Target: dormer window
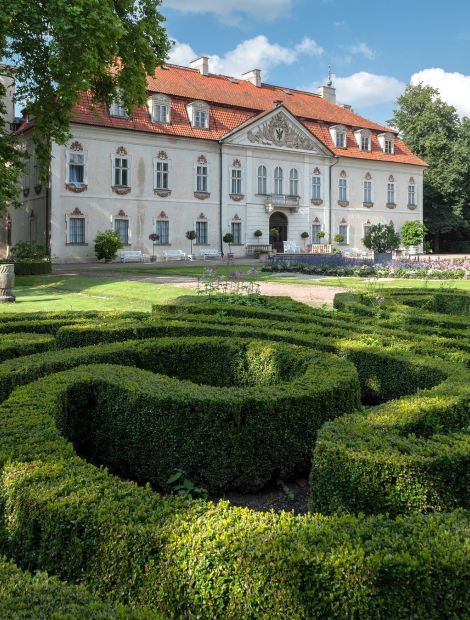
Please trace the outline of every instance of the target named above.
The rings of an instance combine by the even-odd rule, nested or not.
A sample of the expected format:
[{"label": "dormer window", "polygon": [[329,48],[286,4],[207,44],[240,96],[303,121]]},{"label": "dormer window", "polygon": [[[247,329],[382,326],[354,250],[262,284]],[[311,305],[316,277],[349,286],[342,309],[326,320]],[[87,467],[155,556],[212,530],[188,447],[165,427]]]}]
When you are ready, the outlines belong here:
[{"label": "dormer window", "polygon": [[148,104],[149,110],[151,117],[152,122],[157,123],[165,124],[170,122],[170,114],[171,100],[167,96],[163,95],[154,95],[149,99]]},{"label": "dormer window", "polygon": [[354,132],[355,134],[356,141],[361,151],[371,151],[371,132],[366,129],[362,129]]},{"label": "dormer window", "polygon": [[386,154],[394,154],[394,135],[391,133],[383,133],[378,135],[378,140],[383,152]]},{"label": "dormer window", "polygon": [[126,108],[120,100],[115,100],[111,105],[109,109],[109,112],[110,116],[118,117],[122,117],[124,118],[128,117],[128,113]]},{"label": "dormer window", "polygon": [[347,141],[346,128],[341,125],[337,125],[330,127],[330,134],[333,142],[336,148],[340,148],[345,149],[347,146]]},{"label": "dormer window", "polygon": [[209,129],[209,107],[207,103],[201,101],[193,102],[187,106],[189,118],[193,128],[204,129]]}]

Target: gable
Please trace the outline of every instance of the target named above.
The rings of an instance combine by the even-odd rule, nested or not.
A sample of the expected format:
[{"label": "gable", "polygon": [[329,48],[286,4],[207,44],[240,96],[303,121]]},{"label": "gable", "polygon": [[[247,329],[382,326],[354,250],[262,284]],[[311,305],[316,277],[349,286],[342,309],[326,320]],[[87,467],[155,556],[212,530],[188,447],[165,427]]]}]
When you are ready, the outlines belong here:
[{"label": "gable", "polygon": [[267,113],[263,114],[259,118],[244,123],[241,128],[237,128],[225,136],[222,141],[228,143],[249,146],[267,147],[271,148],[307,151],[313,154],[328,156],[332,156],[332,152],[285,108],[281,106]]}]

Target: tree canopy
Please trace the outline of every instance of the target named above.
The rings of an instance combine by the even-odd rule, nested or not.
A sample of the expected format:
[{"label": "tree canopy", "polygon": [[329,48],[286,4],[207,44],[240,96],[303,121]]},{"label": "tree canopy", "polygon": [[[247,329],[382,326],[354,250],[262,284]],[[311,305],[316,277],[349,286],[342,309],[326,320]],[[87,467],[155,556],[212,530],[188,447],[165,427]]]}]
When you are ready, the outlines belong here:
[{"label": "tree canopy", "polygon": [[[165,62],[170,46],[159,10],[160,0],[12,0],[8,0],[0,13],[0,54],[14,73],[17,91],[17,100],[24,102],[30,116],[34,119],[33,136],[43,181],[47,181],[52,141],[62,144],[68,140],[71,114],[81,92],[87,91],[97,101],[109,104],[116,98],[129,110],[135,105],[143,105],[146,100],[146,77]],[[18,162],[9,148],[12,140],[0,132],[0,181],[1,189],[0,210],[14,192],[11,178],[18,175]],[[9,161],[13,162],[9,178],[4,164]]]},{"label": "tree canopy", "polygon": [[442,243],[449,250],[465,250],[458,245],[464,242],[470,230],[470,120],[466,118],[460,119],[455,108],[443,102],[439,95],[439,91],[431,87],[420,84],[415,86],[410,85],[397,100],[398,107],[389,123],[399,129],[402,137],[413,152],[424,159],[429,165],[424,174],[424,220],[433,239],[435,250],[439,250]]}]

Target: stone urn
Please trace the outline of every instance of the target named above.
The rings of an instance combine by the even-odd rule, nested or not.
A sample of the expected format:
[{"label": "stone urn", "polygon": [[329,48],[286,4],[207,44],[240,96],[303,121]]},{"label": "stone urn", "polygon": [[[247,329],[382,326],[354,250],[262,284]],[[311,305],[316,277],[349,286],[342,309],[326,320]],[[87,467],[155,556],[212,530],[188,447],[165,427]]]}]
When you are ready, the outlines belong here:
[{"label": "stone urn", "polygon": [[13,264],[0,264],[0,304],[5,303],[14,302],[15,298],[13,294],[13,290],[15,277],[14,266]]}]

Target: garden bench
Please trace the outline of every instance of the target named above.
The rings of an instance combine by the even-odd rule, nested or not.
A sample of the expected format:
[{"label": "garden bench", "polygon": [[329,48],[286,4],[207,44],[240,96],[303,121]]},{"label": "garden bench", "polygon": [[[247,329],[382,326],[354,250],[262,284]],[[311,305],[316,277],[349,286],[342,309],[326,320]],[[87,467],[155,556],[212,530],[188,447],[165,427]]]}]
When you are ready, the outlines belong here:
[{"label": "garden bench", "polygon": [[187,258],[191,260],[191,258],[185,254],[186,253],[181,250],[171,249],[167,250],[163,250],[163,257],[167,263],[170,260],[186,260]]},{"label": "garden bench", "polygon": [[218,250],[214,249],[204,249],[206,250],[201,250],[200,254],[203,259],[206,260],[212,258],[220,258],[222,253]]},{"label": "garden bench", "polygon": [[120,252],[120,258],[121,262],[145,262],[147,255],[143,254],[141,250],[125,250]]},{"label": "garden bench", "polygon": [[300,249],[296,242],[283,241],[283,247],[284,253],[300,253]]}]

